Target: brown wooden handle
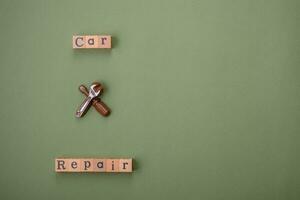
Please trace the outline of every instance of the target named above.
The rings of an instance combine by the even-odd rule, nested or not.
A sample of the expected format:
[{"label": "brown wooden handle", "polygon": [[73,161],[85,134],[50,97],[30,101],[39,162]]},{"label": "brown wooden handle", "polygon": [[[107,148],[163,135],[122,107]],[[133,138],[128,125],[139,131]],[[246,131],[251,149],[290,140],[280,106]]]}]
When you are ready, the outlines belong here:
[{"label": "brown wooden handle", "polygon": [[[92,104],[94,107],[100,114],[104,116],[108,116],[110,114],[110,110],[107,105],[103,102],[102,102],[100,98],[97,97],[92,100]],[[88,90],[84,85],[80,85],[79,89],[81,93],[82,93],[86,96],[90,95],[88,94]]]},{"label": "brown wooden handle", "polygon": [[102,101],[101,100],[100,98],[95,98],[97,99],[94,99],[92,104],[97,111],[104,116],[108,116],[110,114],[110,110],[106,104]]}]

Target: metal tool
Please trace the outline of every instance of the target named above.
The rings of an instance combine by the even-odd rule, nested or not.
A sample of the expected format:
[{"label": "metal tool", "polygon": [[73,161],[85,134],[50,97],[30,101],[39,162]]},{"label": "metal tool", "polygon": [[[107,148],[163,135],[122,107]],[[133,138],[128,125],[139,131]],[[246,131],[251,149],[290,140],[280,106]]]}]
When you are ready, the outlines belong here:
[{"label": "metal tool", "polygon": [[100,83],[93,83],[90,88],[88,96],[86,98],[80,106],[76,112],[75,116],[79,118],[83,116],[85,114],[89,107],[93,99],[98,96],[102,92],[102,88]]},{"label": "metal tool", "polygon": [[[110,110],[106,104],[98,97],[97,97],[93,99],[92,100],[92,104],[94,107],[100,114],[104,116],[108,116],[110,114]],[[79,91],[82,93],[87,97],[89,95],[89,91],[88,90],[84,85],[80,85],[79,87]]]}]

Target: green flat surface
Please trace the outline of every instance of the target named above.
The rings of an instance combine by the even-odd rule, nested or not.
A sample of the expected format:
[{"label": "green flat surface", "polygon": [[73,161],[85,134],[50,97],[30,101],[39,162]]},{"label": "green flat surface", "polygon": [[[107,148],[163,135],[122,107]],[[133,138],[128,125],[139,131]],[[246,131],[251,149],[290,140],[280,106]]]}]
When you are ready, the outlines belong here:
[{"label": "green flat surface", "polygon": [[[151,200],[155,199],[252,200],[300,200],[300,89],[300,12],[300,0],[261,1],[257,0],[168,0],[154,0],[106,1],[102,0],[70,1],[30,0],[24,1],[0,0],[0,88],[1,92],[0,139],[0,199],[70,199],[74,200],[89,199]],[[54,158],[59,156],[106,156],[135,158],[137,170],[132,174],[55,174],[54,169]],[[104,119],[92,108],[82,120],[74,117],[75,111],[84,98],[77,88],[81,83],[88,85],[95,80],[101,81],[107,87],[102,99],[113,109],[111,116]],[[72,34],[111,34],[113,38],[113,50],[73,50],[71,44]]]}]

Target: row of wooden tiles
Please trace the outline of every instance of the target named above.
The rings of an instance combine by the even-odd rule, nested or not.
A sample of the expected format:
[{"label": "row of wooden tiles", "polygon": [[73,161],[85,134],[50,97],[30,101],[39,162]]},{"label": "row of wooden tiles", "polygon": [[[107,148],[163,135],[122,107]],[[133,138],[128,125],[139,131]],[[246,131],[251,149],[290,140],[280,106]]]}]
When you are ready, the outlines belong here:
[{"label": "row of wooden tiles", "polygon": [[132,158],[111,159],[101,158],[56,158],[55,161],[55,171],[58,172],[122,172],[131,172],[133,171]]},{"label": "row of wooden tiles", "polygon": [[109,35],[76,35],[74,36],[73,37],[73,48],[76,49],[81,49],[98,48],[103,48],[110,49],[111,47],[111,36]]}]

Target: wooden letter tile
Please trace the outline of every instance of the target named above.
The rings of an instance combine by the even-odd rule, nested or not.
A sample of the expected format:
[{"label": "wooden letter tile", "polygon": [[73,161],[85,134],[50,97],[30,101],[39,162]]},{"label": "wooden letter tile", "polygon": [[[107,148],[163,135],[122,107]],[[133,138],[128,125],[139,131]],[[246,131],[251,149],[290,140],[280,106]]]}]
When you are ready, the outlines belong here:
[{"label": "wooden letter tile", "polygon": [[99,44],[98,48],[111,48],[111,36],[109,35],[105,35],[103,36],[99,36],[98,38]]},{"label": "wooden letter tile", "polygon": [[119,162],[119,172],[132,172],[132,159],[120,159]]},{"label": "wooden letter tile", "polygon": [[81,171],[84,172],[92,172],[94,171],[94,167],[95,163],[94,159],[81,159]]},{"label": "wooden letter tile", "polygon": [[88,35],[86,36],[85,37],[85,42],[86,40],[85,48],[98,48],[99,46],[99,40],[97,35]]},{"label": "wooden letter tile", "polygon": [[119,159],[106,159],[106,172],[119,172]]},{"label": "wooden letter tile", "polygon": [[55,171],[58,172],[65,172],[67,168],[66,167],[66,159],[60,158],[62,159],[58,158],[56,159],[55,160]]},{"label": "wooden letter tile", "polygon": [[94,159],[94,164],[93,171],[96,172],[105,172],[106,170],[106,159]]},{"label": "wooden letter tile", "polygon": [[67,171],[70,172],[81,172],[82,170],[82,164],[81,159],[66,159],[67,167]]},{"label": "wooden letter tile", "polygon": [[76,35],[77,36],[73,36],[73,48],[86,48],[86,36],[82,36]]}]

